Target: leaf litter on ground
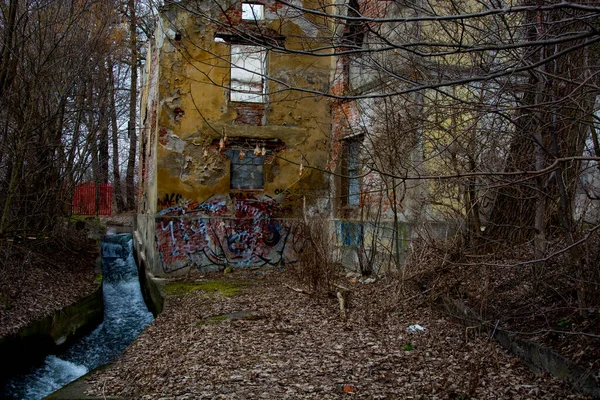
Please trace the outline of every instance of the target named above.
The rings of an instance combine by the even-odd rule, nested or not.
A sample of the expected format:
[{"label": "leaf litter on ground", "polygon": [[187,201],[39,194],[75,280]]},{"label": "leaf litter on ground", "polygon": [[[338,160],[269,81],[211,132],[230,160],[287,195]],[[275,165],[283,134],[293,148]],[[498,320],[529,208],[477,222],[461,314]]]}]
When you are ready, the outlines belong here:
[{"label": "leaf litter on ground", "polygon": [[[168,298],[163,312],[111,366],[88,377],[90,395],[148,399],[335,399],[350,396],[372,399],[400,399],[415,398],[438,399],[519,399],[580,399],[584,397],[572,392],[566,384],[546,375],[536,375],[482,332],[471,330],[451,321],[416,291],[400,296],[396,286],[383,280],[368,285],[354,284],[346,323],[341,321],[338,300],[333,297],[307,294],[289,289],[295,285],[290,274],[275,272],[258,274],[248,271],[229,274],[227,279],[250,281],[236,296],[228,297],[199,290]],[[250,310],[253,318],[215,318]],[[427,327],[417,334],[407,333],[407,327],[413,325]]]}]

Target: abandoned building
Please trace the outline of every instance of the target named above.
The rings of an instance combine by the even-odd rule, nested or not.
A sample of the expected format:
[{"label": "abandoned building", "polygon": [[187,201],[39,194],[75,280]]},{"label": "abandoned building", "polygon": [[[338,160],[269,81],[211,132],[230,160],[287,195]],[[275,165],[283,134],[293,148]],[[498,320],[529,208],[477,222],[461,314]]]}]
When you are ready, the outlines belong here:
[{"label": "abandoned building", "polygon": [[[421,184],[399,190],[399,183],[360,170],[366,152],[372,162],[387,165],[400,154],[389,153],[384,131],[379,140],[365,140],[367,130],[376,128],[377,120],[365,121],[365,106],[380,108],[376,103],[349,99],[344,96],[377,90],[377,73],[360,68],[360,56],[342,55],[362,46],[365,35],[362,25],[328,18],[320,4],[297,0],[291,2],[197,1],[168,2],[160,11],[154,37],[148,44],[144,78],[142,84],[138,211],[135,230],[136,255],[154,276],[184,273],[191,269],[216,270],[229,266],[278,266],[297,262],[302,243],[297,225],[311,219],[325,222],[338,261],[351,268],[372,269],[401,262],[411,234],[410,219],[422,216],[424,192],[430,190]],[[360,8],[365,14],[384,15],[390,11],[370,0],[352,1],[336,12],[351,16]],[[425,152],[423,145],[404,145],[408,152],[399,156],[418,163],[414,156]],[[411,130],[410,121],[402,121],[402,134]],[[445,235],[448,226],[442,225],[438,231]],[[415,109],[407,108],[403,114],[415,114]]]},{"label": "abandoned building", "polygon": [[[328,91],[332,76],[332,56],[308,52],[307,43],[315,49],[326,47],[331,43],[331,33],[322,17],[303,15],[291,7],[276,2],[250,3],[230,1],[223,11],[217,2],[200,3],[188,2],[167,4],[161,10],[155,36],[148,48],[141,112],[143,127],[141,135],[138,214],[136,220],[136,244],[139,255],[155,276],[170,274],[193,267],[203,270],[219,269],[227,265],[240,266],[280,265],[295,261],[298,244],[294,235],[294,220],[303,215],[328,219],[332,216],[329,175],[320,172],[328,166],[331,135],[331,108],[328,99],[317,94]],[[301,86],[305,91],[289,90]],[[276,48],[290,50],[284,53]]]}]

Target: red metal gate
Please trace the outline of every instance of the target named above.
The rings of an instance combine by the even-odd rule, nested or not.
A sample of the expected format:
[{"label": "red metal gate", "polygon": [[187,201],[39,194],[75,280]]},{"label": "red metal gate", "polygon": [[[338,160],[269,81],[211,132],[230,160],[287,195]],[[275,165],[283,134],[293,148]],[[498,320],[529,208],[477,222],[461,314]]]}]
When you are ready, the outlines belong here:
[{"label": "red metal gate", "polygon": [[76,185],[73,196],[73,206],[72,213],[79,215],[112,215],[112,201],[113,187],[111,184],[105,183],[97,184],[93,182],[87,182]]}]

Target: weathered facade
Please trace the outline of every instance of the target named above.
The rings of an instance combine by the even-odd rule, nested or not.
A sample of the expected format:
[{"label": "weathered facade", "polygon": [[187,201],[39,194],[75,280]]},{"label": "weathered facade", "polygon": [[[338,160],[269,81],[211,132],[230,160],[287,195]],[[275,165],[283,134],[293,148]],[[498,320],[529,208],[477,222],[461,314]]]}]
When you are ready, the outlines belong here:
[{"label": "weathered facade", "polygon": [[[436,116],[437,105],[446,99],[434,99],[425,91],[374,99],[383,88],[402,91],[404,83],[392,82],[382,71],[426,82],[436,77],[416,76],[421,67],[411,62],[410,53],[386,47],[389,41],[402,41],[424,31],[419,23],[383,22],[377,27],[352,18],[363,16],[376,19],[411,16],[407,6],[373,0],[354,0],[340,4],[296,0],[291,2],[187,1],[165,5],[160,12],[156,35],[148,51],[142,106],[140,190],[136,233],[139,251],[155,276],[186,272],[191,268],[210,270],[231,266],[272,266],[297,262],[302,245],[296,224],[310,218],[326,219],[333,258],[347,266],[369,274],[402,264],[411,238],[424,230],[436,236],[445,236],[452,230],[444,211],[448,209],[462,213],[461,197],[466,196],[453,185],[441,186],[417,179],[420,175],[434,173],[450,159],[456,159],[446,142],[462,143],[447,132],[462,135],[464,122]],[[459,60],[442,60],[452,67],[462,67]],[[432,40],[442,40],[436,32]]]},{"label": "weathered facade", "polygon": [[140,139],[139,199],[136,229],[136,246],[145,263],[156,276],[186,272],[191,268],[213,270],[227,266],[257,266],[287,264],[296,260],[299,243],[295,233],[294,218],[304,214],[326,218],[331,216],[330,177],[320,171],[326,168],[329,157],[331,132],[331,106],[329,100],[317,94],[329,91],[333,62],[326,49],[311,55],[312,48],[327,48],[332,35],[322,17],[305,15],[282,3],[205,2],[184,2],[167,4],[161,9],[155,37],[148,49],[141,112],[143,126]]}]

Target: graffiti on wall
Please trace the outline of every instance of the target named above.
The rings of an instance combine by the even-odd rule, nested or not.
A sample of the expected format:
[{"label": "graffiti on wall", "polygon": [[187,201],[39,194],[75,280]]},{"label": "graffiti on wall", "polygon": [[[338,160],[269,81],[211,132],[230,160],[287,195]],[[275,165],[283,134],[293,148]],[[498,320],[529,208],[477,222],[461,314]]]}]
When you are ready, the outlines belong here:
[{"label": "graffiti on wall", "polygon": [[353,247],[359,247],[362,241],[363,227],[362,223],[355,221],[351,221],[341,220],[336,222],[336,231],[338,243],[342,244],[344,246]]},{"label": "graffiti on wall", "polygon": [[274,266],[296,262],[299,248],[294,221],[274,218],[278,211],[278,202],[268,196],[256,198],[251,195],[212,196],[191,210],[181,206],[168,207],[159,212],[156,222],[156,244],[162,263],[163,271],[167,273],[191,266],[201,269],[214,269],[228,265],[240,267],[251,266]]}]

